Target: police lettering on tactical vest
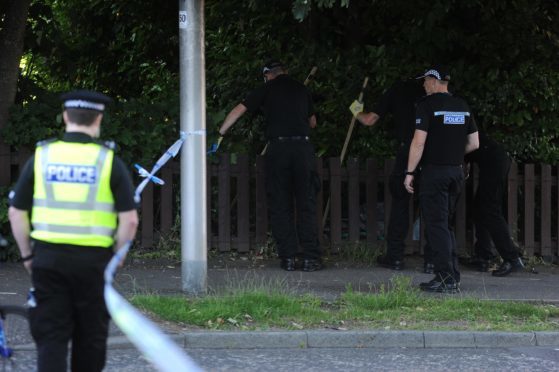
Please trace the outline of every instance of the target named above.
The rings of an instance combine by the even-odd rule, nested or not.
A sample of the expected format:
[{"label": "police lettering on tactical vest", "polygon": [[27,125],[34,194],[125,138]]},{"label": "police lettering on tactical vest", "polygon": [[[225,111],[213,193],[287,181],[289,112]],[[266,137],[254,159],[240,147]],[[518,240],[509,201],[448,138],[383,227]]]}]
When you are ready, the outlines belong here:
[{"label": "police lettering on tactical vest", "polygon": [[47,164],[47,182],[61,182],[72,183],[91,184],[95,184],[97,177],[96,167],[92,166],[57,164]]},{"label": "police lettering on tactical vest", "polygon": [[443,116],[443,124],[465,124],[466,119],[465,118],[466,116],[470,116],[470,112],[460,112],[444,111],[434,112],[434,116]]}]

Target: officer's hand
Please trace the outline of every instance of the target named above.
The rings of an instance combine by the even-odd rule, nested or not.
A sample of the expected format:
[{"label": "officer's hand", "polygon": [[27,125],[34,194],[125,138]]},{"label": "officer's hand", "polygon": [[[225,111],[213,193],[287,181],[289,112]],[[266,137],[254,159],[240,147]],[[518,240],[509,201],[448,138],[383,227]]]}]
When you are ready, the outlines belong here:
[{"label": "officer's hand", "polygon": [[211,154],[217,152],[218,149],[223,139],[223,137],[224,136],[220,135],[216,142],[212,144],[210,148],[207,152],[207,154]]},{"label": "officer's hand", "polygon": [[413,184],[414,180],[414,176],[412,175],[406,175],[404,182],[404,186],[409,193],[413,194],[414,192]]},{"label": "officer's hand", "polygon": [[359,113],[363,112],[364,106],[364,104],[356,100],[349,106],[349,109],[355,118]]}]

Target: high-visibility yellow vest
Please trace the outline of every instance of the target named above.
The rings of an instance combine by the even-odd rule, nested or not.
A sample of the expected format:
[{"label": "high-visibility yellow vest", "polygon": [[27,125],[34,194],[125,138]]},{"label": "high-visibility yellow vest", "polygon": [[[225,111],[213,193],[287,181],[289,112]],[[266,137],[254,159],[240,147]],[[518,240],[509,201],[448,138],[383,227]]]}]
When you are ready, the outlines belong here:
[{"label": "high-visibility yellow vest", "polygon": [[80,143],[56,141],[39,143],[35,151],[34,172],[34,189],[32,215],[31,219],[32,227],[31,237],[45,242],[85,246],[110,247],[114,244],[114,236],[117,225],[117,214],[114,208],[114,200],[110,185],[110,179],[114,154],[113,150],[96,143]]}]

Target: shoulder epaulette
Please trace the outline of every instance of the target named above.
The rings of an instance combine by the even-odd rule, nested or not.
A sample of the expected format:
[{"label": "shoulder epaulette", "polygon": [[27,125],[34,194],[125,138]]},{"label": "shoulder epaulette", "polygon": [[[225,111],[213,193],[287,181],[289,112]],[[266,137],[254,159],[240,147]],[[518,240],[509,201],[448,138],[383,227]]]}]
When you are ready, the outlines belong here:
[{"label": "shoulder epaulette", "polygon": [[49,138],[51,139],[42,140],[36,143],[36,147],[44,146],[45,145],[54,142],[58,140],[58,138]]},{"label": "shoulder epaulette", "polygon": [[102,141],[104,140],[97,140],[95,142],[111,150],[113,150],[116,148],[116,144],[114,141],[108,140]]}]

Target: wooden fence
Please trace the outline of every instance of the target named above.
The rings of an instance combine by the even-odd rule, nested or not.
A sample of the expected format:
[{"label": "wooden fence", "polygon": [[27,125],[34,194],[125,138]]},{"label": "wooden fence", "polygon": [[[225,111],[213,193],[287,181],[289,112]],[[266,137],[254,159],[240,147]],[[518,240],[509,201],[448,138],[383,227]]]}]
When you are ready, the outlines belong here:
[{"label": "wooden fence", "polygon": [[[323,233],[319,234],[321,245],[330,250],[351,249],[358,244],[365,244],[373,249],[382,246],[390,207],[390,196],[387,180],[393,165],[393,161],[379,162],[373,159],[362,160],[351,158],[342,166],[339,158],[318,159],[317,170],[323,185],[318,197],[317,222],[322,226],[322,213],[329,197],[330,201],[329,215]],[[208,161],[207,178],[207,207],[208,244],[222,252],[234,250],[244,252],[266,245],[270,240],[266,203],[264,158],[259,156],[253,164],[246,155],[219,154],[214,160]],[[525,251],[528,256],[539,255],[552,258],[557,257],[559,251],[557,211],[559,207],[559,190],[557,186],[558,166],[528,164],[521,166],[513,164],[510,171],[506,213],[514,239]],[[166,185],[155,190],[150,186],[144,191],[141,209],[141,246],[150,247],[172,230],[178,209],[178,163],[174,162],[162,170],[161,177],[166,181]],[[461,253],[469,252],[473,247],[474,235],[470,206],[477,179],[477,172],[474,168],[474,176],[469,179],[458,203],[455,227],[457,242]],[[410,231],[407,241],[407,254],[422,252],[420,240],[412,240],[412,227],[416,218],[416,213],[410,213]]]}]

